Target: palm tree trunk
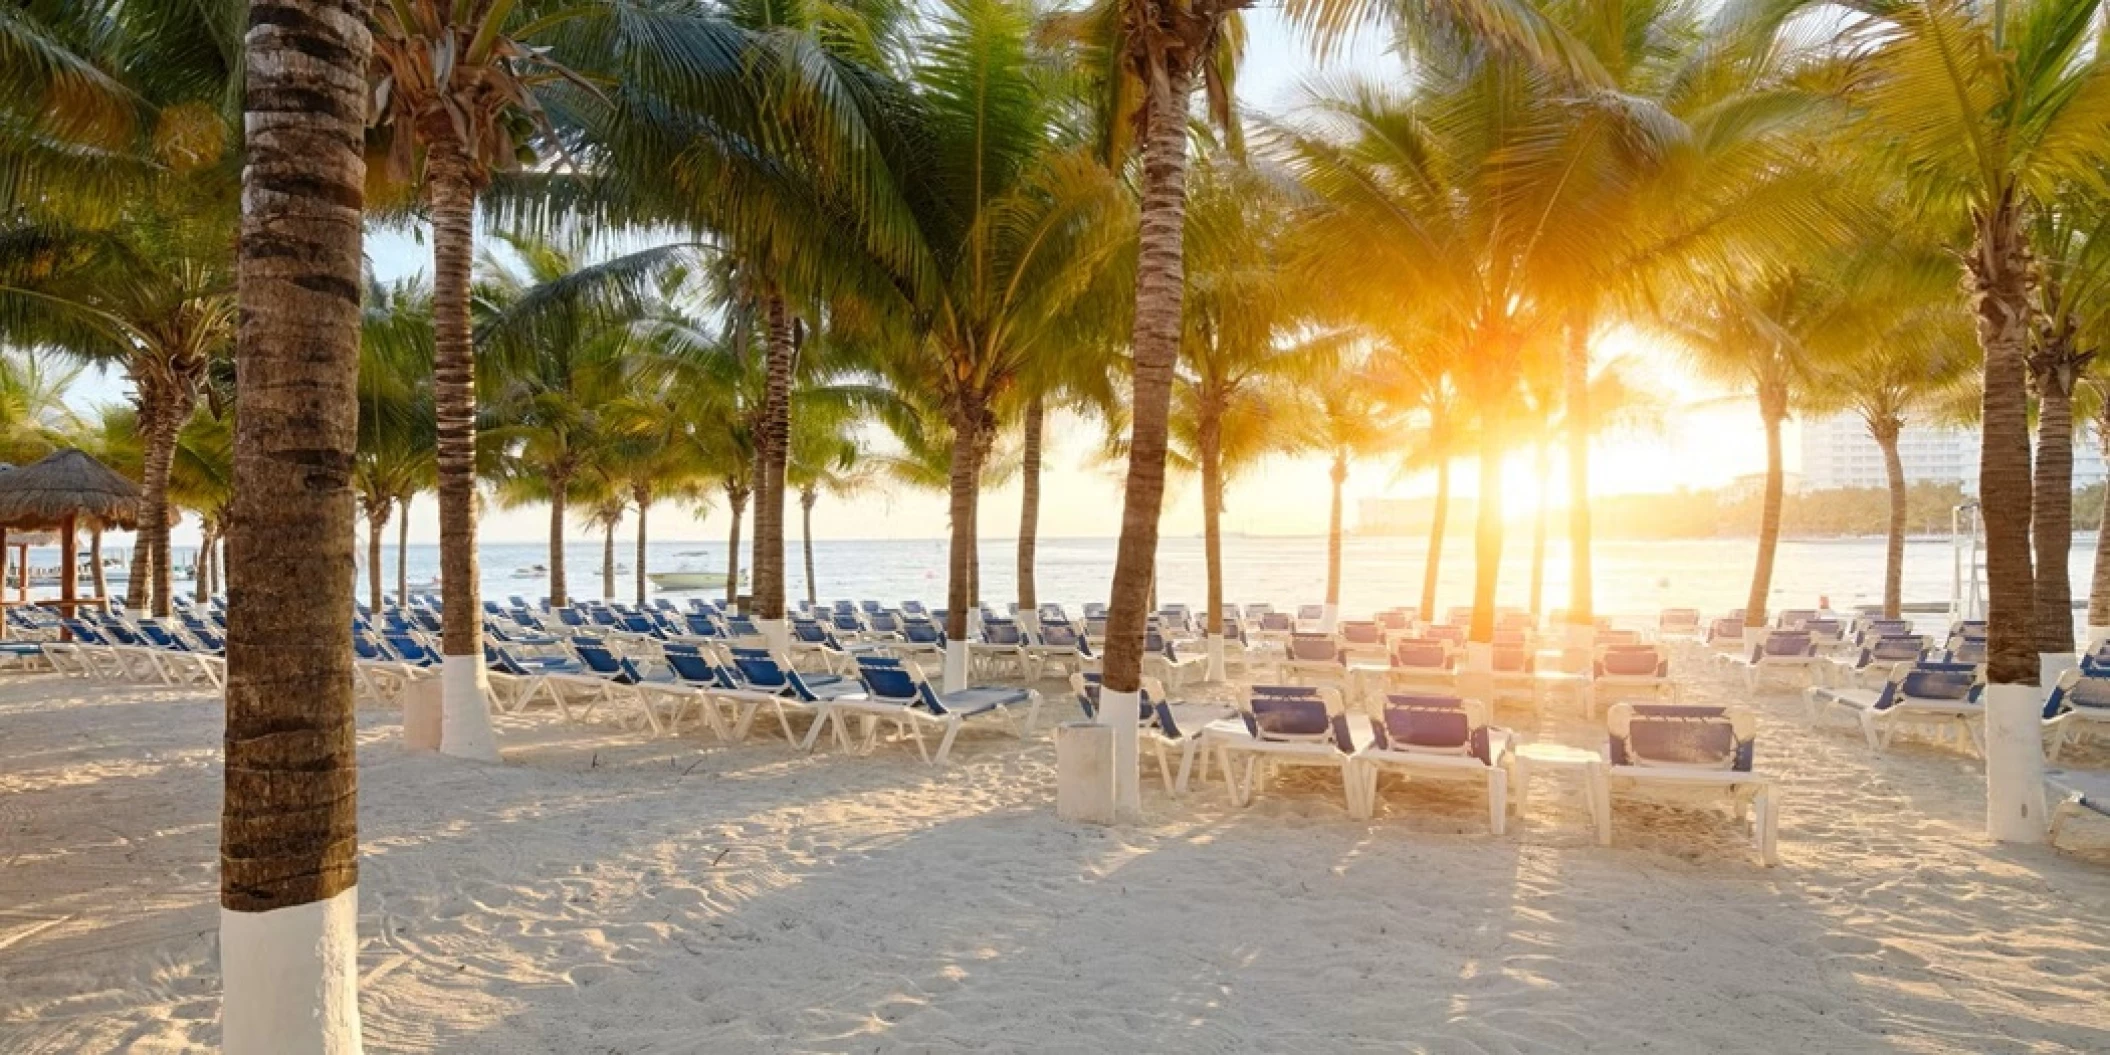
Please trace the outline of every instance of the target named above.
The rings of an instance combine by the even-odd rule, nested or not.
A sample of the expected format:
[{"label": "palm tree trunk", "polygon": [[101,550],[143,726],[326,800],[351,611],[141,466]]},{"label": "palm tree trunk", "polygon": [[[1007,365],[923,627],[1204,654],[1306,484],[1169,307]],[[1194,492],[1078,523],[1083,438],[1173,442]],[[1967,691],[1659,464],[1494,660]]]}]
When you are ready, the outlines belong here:
[{"label": "palm tree trunk", "polygon": [[2026,359],[2034,326],[2027,224],[2019,190],[2008,185],[1974,212],[1975,238],[1965,261],[1972,280],[1978,334],[1983,353],[1981,421],[1980,505],[1985,532],[1988,588],[1988,686],[1984,693],[1988,832],[1996,841],[2039,842],[2044,834],[2040,701],[2034,689],[2038,667],[2031,529],[2033,504]]},{"label": "palm tree trunk", "polygon": [[1589,440],[1592,428],[1589,394],[1589,339],[1592,325],[1587,316],[1577,315],[1568,322],[1568,345],[1564,357],[1564,392],[1568,469],[1570,576],[1569,625],[1580,627],[1594,627],[1592,565],[1592,532],[1590,499]]},{"label": "palm tree trunk", "polygon": [[434,391],[443,619],[442,651],[444,655],[441,749],[446,754],[495,760],[498,755],[485,700],[475,492],[476,401],[474,353],[469,308],[474,239],[473,220],[478,183],[463,146],[446,132],[427,136],[426,190],[433,243]]},{"label": "palm tree trunk", "polygon": [[634,575],[636,603],[642,607],[647,603],[647,518],[651,497],[649,489],[644,487],[634,488],[633,497],[637,510],[637,524],[634,561]]},{"label": "palm tree trunk", "polygon": [[1200,465],[1204,526],[1204,549],[1207,604],[1204,621],[1209,650],[1209,675],[1211,680],[1225,679],[1222,611],[1225,599],[1223,576],[1221,522],[1223,504],[1223,490],[1221,444],[1221,404],[1212,398],[1201,407],[1197,431],[1197,443]]},{"label": "palm tree trunk", "polygon": [[217,550],[218,528],[211,523],[207,523],[201,543],[195,575],[194,590],[194,600],[201,604],[208,602],[213,591],[213,579],[217,572]]},{"label": "palm tree trunk", "polygon": [[946,626],[947,654],[944,671],[946,692],[965,687],[966,674],[965,663],[969,630],[969,608],[974,602],[974,567],[976,558],[978,497],[980,479],[981,431],[986,428],[987,410],[978,393],[970,391],[957,394],[953,417],[954,441],[949,483],[950,532]]},{"label": "palm tree trunk", "polygon": [[1766,626],[1773,570],[1778,542],[1784,484],[1782,433],[1787,406],[1785,386],[1769,384],[1760,387],[1759,399],[1766,439],[1767,462],[1758,539],[1758,550],[1745,613],[1745,626],[1757,628]]},{"label": "palm tree trunk", "polygon": [[1545,560],[1550,512],[1548,505],[1549,478],[1551,470],[1549,445],[1545,436],[1540,435],[1535,445],[1536,503],[1533,524],[1532,557],[1529,594],[1529,611],[1536,616],[1542,613]]},{"label": "palm tree trunk", "polygon": [[1019,537],[1017,543],[1017,594],[1021,616],[1037,623],[1038,606],[1035,571],[1042,463],[1042,451],[1045,405],[1042,393],[1035,391],[1028,400],[1023,420],[1022,498]]},{"label": "palm tree trunk", "polygon": [[135,531],[133,546],[130,556],[130,566],[124,603],[126,608],[134,612],[146,612],[150,595],[153,571],[152,548],[142,544],[140,535]]},{"label": "palm tree trunk", "polygon": [[1344,511],[1343,507],[1345,482],[1349,468],[1346,450],[1337,450],[1328,474],[1331,482],[1327,555],[1327,572],[1325,602],[1330,631],[1332,622],[1337,616],[1340,598]]},{"label": "palm tree trunk", "polygon": [[1450,466],[1448,457],[1439,457],[1436,464],[1436,489],[1432,510],[1429,540],[1427,545],[1419,614],[1424,622],[1434,622],[1437,618],[1436,599],[1450,496]]},{"label": "palm tree trunk", "polygon": [[[1164,495],[1171,385],[1182,332],[1184,281],[1183,239],[1187,158],[1187,106],[1196,62],[1207,56],[1160,54],[1149,60],[1155,67],[1146,81],[1148,95],[1135,308],[1132,323],[1132,426],[1122,525],[1111,591],[1106,651],[1103,660],[1103,691],[1122,697],[1105,701],[1101,715],[1127,714],[1126,700],[1140,691],[1141,663]],[[1117,810],[1133,813],[1139,808],[1137,723],[1125,718],[1113,721],[1115,800]],[[1213,30],[1195,39],[1215,39]],[[1188,10],[1187,18],[1209,17]]]},{"label": "palm tree trunk", "polygon": [[726,594],[726,602],[729,607],[736,603],[739,591],[740,551],[742,522],[750,490],[746,486],[727,481],[726,488],[730,516]]},{"label": "palm tree trunk", "polygon": [[408,604],[407,551],[407,542],[409,529],[412,495],[406,494],[400,497],[400,511],[397,521],[396,571],[398,604]]},{"label": "palm tree trunk", "polygon": [[2047,654],[2067,654],[2075,651],[2070,570],[2073,509],[2072,489],[2074,425],[2072,415],[2072,395],[2076,377],[2072,350],[2055,341],[2041,351],[2042,369],[2037,370],[2038,420],[2033,489],[2032,543],[2036,560],[2034,588],[2037,652]]},{"label": "palm tree trunk", "polygon": [[375,503],[368,506],[367,514],[369,525],[367,570],[370,600],[370,607],[378,613],[384,607],[383,584],[383,536],[390,513],[389,506],[379,503]]},{"label": "palm tree trunk", "polygon": [[103,565],[102,550],[103,529],[98,526],[92,529],[90,537],[91,575],[95,597],[99,600],[107,598],[107,576]]},{"label": "palm tree trunk", "polygon": [[785,473],[790,421],[789,398],[795,354],[793,328],[787,304],[781,295],[771,293],[767,300],[767,371],[762,423],[757,436],[758,476],[755,499],[751,601],[756,619],[781,621],[785,615],[784,552]]},{"label": "palm tree trunk", "polygon": [[1892,416],[1869,421],[1870,432],[1883,454],[1889,502],[1883,599],[1884,619],[1894,620],[1901,618],[1902,594],[1902,566],[1908,514],[1908,494],[1899,448],[1899,437],[1903,422]]},{"label": "palm tree trunk", "polygon": [[604,536],[603,556],[601,571],[604,599],[611,601],[615,599],[615,531],[619,525],[617,520],[612,517],[603,520]]},{"label": "palm tree trunk", "polygon": [[[2099,515],[2087,619],[2092,634],[2099,632],[2095,628],[2110,627],[2110,487],[2105,487],[2103,507]],[[2110,398],[2105,398],[2101,404],[2095,424],[2096,439],[2105,460],[2110,462]]]},{"label": "palm tree trunk", "polygon": [[818,489],[809,486],[802,491],[800,501],[802,512],[802,542],[808,606],[818,606],[817,584],[812,531],[812,513],[819,496]]},{"label": "palm tree trunk", "polygon": [[568,481],[561,475],[553,474],[550,480],[551,506],[549,537],[550,604],[555,608],[568,605],[568,585],[565,561],[565,543]]},{"label": "palm tree trunk", "polygon": [[167,490],[178,436],[195,403],[195,395],[172,385],[141,383],[141,423],[144,452],[141,488],[141,517],[134,545],[147,553],[146,580],[136,579],[128,585],[128,605],[143,609],[150,605],[155,617],[168,617],[172,600],[169,533],[174,514],[169,504]]},{"label": "palm tree trunk", "polygon": [[1495,619],[1494,614],[1498,586],[1503,537],[1501,489],[1503,453],[1498,429],[1483,428],[1479,456],[1479,473],[1475,536],[1475,584],[1473,609],[1468,636],[1469,642],[1491,646]]},{"label": "palm tree trunk", "polygon": [[238,242],[239,370],[230,577],[242,601],[228,612],[222,816],[220,825],[222,1048],[231,1055],[300,1051],[356,1055],[360,1048],[357,996],[357,768],[350,629],[356,508],[350,482],[356,442],[368,33],[365,4],[356,0],[252,0],[246,50],[243,216]]}]

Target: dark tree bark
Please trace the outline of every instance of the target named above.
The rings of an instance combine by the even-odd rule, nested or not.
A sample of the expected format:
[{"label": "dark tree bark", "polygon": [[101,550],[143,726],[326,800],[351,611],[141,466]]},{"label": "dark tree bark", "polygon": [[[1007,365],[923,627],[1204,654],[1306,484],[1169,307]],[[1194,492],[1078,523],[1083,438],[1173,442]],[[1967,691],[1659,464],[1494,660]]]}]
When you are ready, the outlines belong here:
[{"label": "dark tree bark", "polygon": [[802,538],[805,576],[807,583],[807,598],[809,605],[818,606],[818,600],[812,529],[812,513],[819,496],[818,490],[810,486],[802,490],[800,498],[802,513]]},{"label": "dark tree bark", "polygon": [[1469,640],[1476,643],[1492,644],[1503,535],[1501,491],[1502,450],[1498,430],[1483,428],[1479,458],[1479,480],[1475,532],[1475,583],[1473,613],[1468,634]]},{"label": "dark tree bark", "polygon": [[1207,610],[1205,616],[1205,632],[1212,637],[1223,635],[1222,614],[1225,593],[1223,580],[1221,523],[1224,487],[1221,452],[1221,397],[1212,393],[1204,396],[1197,432],[1197,442],[1200,464],[1204,524],[1205,569],[1207,585]]},{"label": "dark tree bark", "polygon": [[751,491],[748,485],[728,479],[725,486],[730,514],[726,595],[726,602],[729,607],[736,602],[739,590],[740,550],[743,517]]},{"label": "dark tree bark", "polygon": [[1439,457],[1436,466],[1436,491],[1433,504],[1431,525],[1425,560],[1424,574],[1420,602],[1420,616],[1425,621],[1434,622],[1438,615],[1436,607],[1437,591],[1450,499],[1450,465],[1448,457]]},{"label": "dark tree bark", "polygon": [[767,354],[766,391],[757,452],[758,472],[755,493],[752,603],[756,618],[782,620],[785,610],[784,545],[785,474],[790,422],[789,397],[796,352],[790,310],[781,295],[771,294],[767,300]]},{"label": "dark tree bark", "polygon": [[412,495],[406,494],[399,499],[400,513],[397,519],[397,600],[399,604],[408,604],[407,549]]},{"label": "dark tree bark", "polygon": [[1331,484],[1327,557],[1327,573],[1325,603],[1332,610],[1337,612],[1340,598],[1344,511],[1343,507],[1345,482],[1349,469],[1347,451],[1336,451],[1330,468],[1329,477]]},{"label": "dark tree bark", "polygon": [[1020,609],[1029,616],[1036,616],[1038,605],[1035,572],[1042,464],[1042,449],[1045,406],[1043,396],[1037,391],[1029,399],[1024,413],[1021,516],[1017,549],[1017,590]]},{"label": "dark tree bark", "polygon": [[[443,619],[442,652],[449,657],[482,657],[475,462],[476,428],[475,364],[469,313],[474,238],[473,219],[479,180],[475,169],[450,130],[427,136],[426,192],[433,242],[434,389]],[[561,577],[553,585],[553,603],[561,605]]]},{"label": "dark tree bark", "polygon": [[566,521],[568,501],[568,474],[554,471],[550,478],[551,508],[548,546],[549,550],[550,602],[554,608],[568,605],[568,580],[565,556]]},{"label": "dark tree bark", "polygon": [[1577,626],[1594,626],[1592,529],[1590,499],[1589,440],[1593,426],[1589,394],[1589,340],[1592,324],[1586,316],[1571,318],[1567,331],[1568,345],[1563,359],[1569,494],[1570,597],[1568,607],[1569,624]]},{"label": "dark tree bark", "polygon": [[1902,566],[1907,525],[1908,493],[1899,448],[1902,421],[1894,415],[1869,417],[1868,427],[1884,458],[1889,504],[1883,601],[1884,619],[1901,619],[1902,595]]},{"label": "dark tree bark", "polygon": [[1747,598],[1745,625],[1752,628],[1765,627],[1779,533],[1784,485],[1782,438],[1783,424],[1787,414],[1788,394],[1785,384],[1768,382],[1759,386],[1758,399],[1766,437],[1767,462],[1758,539],[1758,549],[1751,586]]},{"label": "dark tree bark", "polygon": [[2063,654],[2075,652],[2072,590],[2069,564],[2072,545],[2074,433],[2072,396],[2089,357],[2075,347],[2075,326],[2070,318],[2048,318],[2028,366],[2038,394],[2037,456],[2034,469],[2032,539],[2036,560],[2034,590],[2037,649],[2040,653]]},{"label": "dark tree bark", "polygon": [[1972,282],[1978,335],[1984,353],[1980,498],[1985,533],[1988,588],[1988,680],[1995,684],[2032,685],[2038,676],[2034,570],[2031,549],[2033,505],[2030,441],[2028,431],[2026,359],[2032,335],[2031,264],[2019,191],[2010,188],[1974,213],[1975,239],[1966,261]]}]

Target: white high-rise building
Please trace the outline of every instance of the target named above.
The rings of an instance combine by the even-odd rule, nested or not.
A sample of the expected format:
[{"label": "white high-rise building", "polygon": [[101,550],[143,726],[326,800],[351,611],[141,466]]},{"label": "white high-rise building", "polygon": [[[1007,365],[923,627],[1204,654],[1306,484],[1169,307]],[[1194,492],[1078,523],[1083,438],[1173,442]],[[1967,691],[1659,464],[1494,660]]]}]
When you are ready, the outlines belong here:
[{"label": "white high-rise building", "polygon": [[[1801,456],[1804,487],[1808,490],[1886,487],[1887,481],[1882,453],[1859,417],[1849,413],[1820,418],[1804,418],[1801,423]],[[1900,435],[1900,458],[1907,483],[1961,484],[1966,492],[1976,493],[1979,468],[1979,432],[1974,429],[1909,424]],[[2109,473],[2091,427],[2084,425],[2077,432],[2075,443],[2074,485],[2077,489],[2102,482]]]}]

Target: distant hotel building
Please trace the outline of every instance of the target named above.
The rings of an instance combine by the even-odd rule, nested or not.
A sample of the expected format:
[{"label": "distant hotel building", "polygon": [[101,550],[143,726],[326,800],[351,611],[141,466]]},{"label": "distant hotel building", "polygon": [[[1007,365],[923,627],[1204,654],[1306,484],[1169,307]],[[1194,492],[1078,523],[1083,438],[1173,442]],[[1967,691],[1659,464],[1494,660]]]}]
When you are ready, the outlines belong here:
[{"label": "distant hotel building", "polygon": [[[1805,490],[1887,487],[1883,454],[1858,416],[1849,413],[1822,418],[1805,418],[1800,425],[1803,486]],[[1900,458],[1907,483],[1961,484],[1966,492],[1976,493],[1979,468],[1979,439],[1977,430],[1908,424],[1900,436]],[[2076,432],[2075,445],[2074,486],[2078,489],[2102,482],[2109,473],[2091,427],[2084,425]]]}]

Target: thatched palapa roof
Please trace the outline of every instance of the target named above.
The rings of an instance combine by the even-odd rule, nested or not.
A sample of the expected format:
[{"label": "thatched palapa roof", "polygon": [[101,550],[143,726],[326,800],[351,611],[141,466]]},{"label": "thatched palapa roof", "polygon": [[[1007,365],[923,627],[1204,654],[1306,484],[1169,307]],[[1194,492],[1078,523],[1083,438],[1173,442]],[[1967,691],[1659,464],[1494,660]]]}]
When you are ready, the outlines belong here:
[{"label": "thatched palapa roof", "polygon": [[138,486],[80,450],[68,448],[58,451],[31,465],[0,471],[0,528],[46,530],[61,527],[69,517],[77,517],[82,523],[122,528],[135,527],[140,511],[140,492]]}]

